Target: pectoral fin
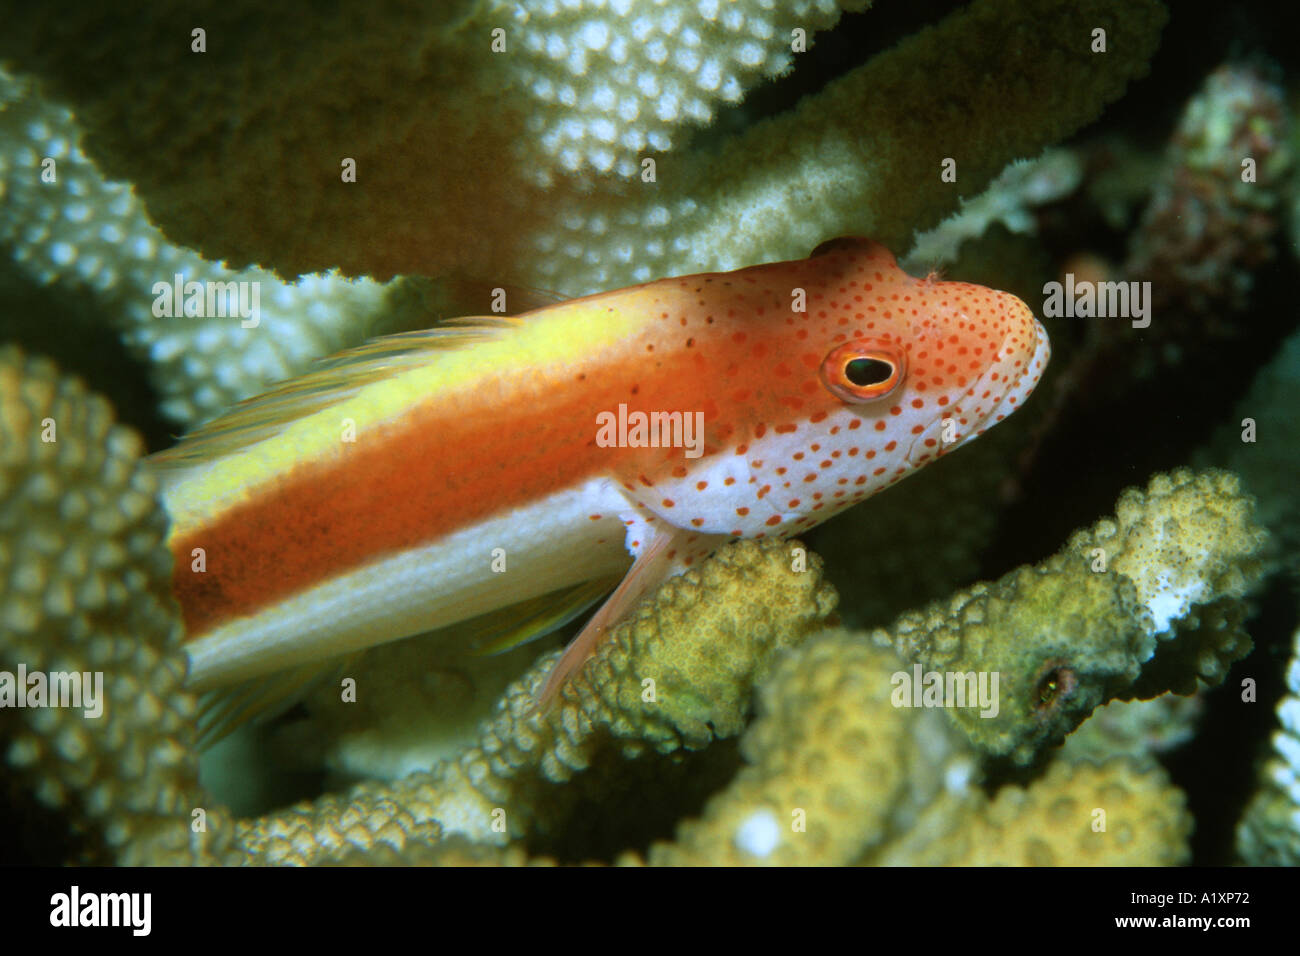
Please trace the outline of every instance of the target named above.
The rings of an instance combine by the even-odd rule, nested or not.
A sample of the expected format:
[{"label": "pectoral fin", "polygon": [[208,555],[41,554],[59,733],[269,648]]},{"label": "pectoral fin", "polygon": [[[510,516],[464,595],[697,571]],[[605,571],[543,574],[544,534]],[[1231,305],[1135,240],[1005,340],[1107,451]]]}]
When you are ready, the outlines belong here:
[{"label": "pectoral fin", "polygon": [[554,667],[538,697],[539,708],[548,706],[568,678],[584,665],[603,638],[624,620],[641,599],[659,587],[664,581],[705,557],[716,547],[727,540],[726,536],[701,534],[658,523],[652,539],[642,551],[615,590],[568,646]]}]

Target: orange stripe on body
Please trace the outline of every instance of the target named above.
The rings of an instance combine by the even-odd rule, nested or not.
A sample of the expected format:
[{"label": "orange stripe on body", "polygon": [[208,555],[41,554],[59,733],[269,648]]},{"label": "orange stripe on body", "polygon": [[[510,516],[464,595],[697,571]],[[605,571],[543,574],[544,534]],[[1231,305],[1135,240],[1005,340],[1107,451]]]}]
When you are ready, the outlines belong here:
[{"label": "orange stripe on body", "polygon": [[[434,541],[446,534],[602,474],[646,477],[652,482],[671,469],[704,459],[685,459],[681,449],[598,448],[596,414],[626,404],[630,411],[705,411],[706,457],[734,438],[741,417],[790,413],[761,389],[740,408],[713,384],[736,379],[741,370],[721,328],[693,329],[676,343],[664,342],[671,323],[654,323],[642,338],[629,340],[621,354],[567,369],[530,370],[521,355],[521,371],[487,376],[476,396],[445,396],[414,410],[406,420],[358,434],[356,443],[339,443],[343,459],[321,463],[305,462],[218,517],[212,524],[177,537],[171,544],[178,568],[188,569],[193,548],[206,549],[206,573],[177,573],[174,589],[191,639],[232,618],[252,614],[289,595],[383,556]],[[780,339],[782,330],[772,327],[759,337]],[[647,308],[666,309],[669,304],[658,299]]]},{"label": "orange stripe on body", "polygon": [[[172,542],[178,568],[187,569],[192,548],[203,547],[208,555],[206,574],[177,573],[174,587],[191,638],[381,557],[436,542],[445,535],[602,475],[638,490],[771,431],[780,435],[842,408],[842,403],[818,384],[815,372],[828,347],[857,333],[903,342],[908,322],[886,308],[899,289],[940,293],[944,285],[925,285],[878,259],[832,255],[727,273],[676,278],[550,307],[522,321],[551,322],[581,342],[583,324],[614,310],[636,312],[641,332],[596,355],[574,352],[574,362],[535,368],[524,351],[509,370],[494,362],[472,389],[438,393],[397,421],[359,432],[355,445],[339,443],[343,458],[299,464],[197,529],[178,534]],[[687,460],[680,448],[606,448],[595,445],[598,412],[615,412],[621,402],[631,411],[705,413],[705,455]],[[791,288],[807,289],[809,312],[795,315],[791,309]],[[860,406],[856,414],[869,421],[890,415],[884,406]],[[935,368],[931,382],[937,388],[948,375]],[[843,286],[853,276],[870,281]]]}]

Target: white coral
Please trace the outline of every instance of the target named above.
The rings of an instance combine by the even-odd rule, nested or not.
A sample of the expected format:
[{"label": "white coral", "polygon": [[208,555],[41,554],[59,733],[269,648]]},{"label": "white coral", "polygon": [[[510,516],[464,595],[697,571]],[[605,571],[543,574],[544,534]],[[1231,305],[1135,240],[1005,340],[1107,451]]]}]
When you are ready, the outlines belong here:
[{"label": "white coral", "polygon": [[1247,864],[1300,866],[1300,630],[1296,630],[1292,656],[1286,672],[1287,693],[1276,708],[1281,726],[1272,737],[1273,754],[1263,768],[1261,790],[1248,808],[1238,828],[1238,852]]},{"label": "white coral", "polygon": [[548,185],[554,176],[593,171],[629,179],[637,175],[643,150],[666,151],[679,144],[678,127],[710,123],[720,105],[739,102],[747,89],[791,68],[794,29],[802,29],[808,35],[834,25],[842,8],[862,8],[866,0],[799,0],[779,4],[766,0],[697,0],[693,3],[666,3],[662,0],[547,0],[515,8],[511,25],[504,25],[507,53],[512,36],[517,34],[525,56],[503,58],[503,67],[534,100],[527,131],[549,160],[532,169],[538,185]]},{"label": "white coral", "polygon": [[[310,360],[355,341],[384,303],[384,285],[368,280],[346,280],[333,275],[306,276],[290,284],[257,267],[234,271],[169,242],[149,219],[129,184],[106,180],[81,150],[79,129],[70,110],[40,97],[33,83],[0,71],[0,199],[0,242],[11,246],[14,260],[40,284],[64,283],[90,291],[131,349],[150,366],[153,381],[162,396],[161,412],[180,423],[195,424],[276,381],[300,372]],[[239,317],[154,317],[154,283],[170,284],[178,273],[186,281],[259,283],[260,317],[256,328],[244,328]]]}]

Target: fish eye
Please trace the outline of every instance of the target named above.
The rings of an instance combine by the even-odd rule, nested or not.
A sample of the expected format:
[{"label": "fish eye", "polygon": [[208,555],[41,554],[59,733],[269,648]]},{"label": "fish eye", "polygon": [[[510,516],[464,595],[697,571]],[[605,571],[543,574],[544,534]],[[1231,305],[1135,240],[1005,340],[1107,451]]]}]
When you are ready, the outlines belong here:
[{"label": "fish eye", "polygon": [[824,385],[832,394],[849,403],[863,403],[873,401],[892,393],[903,380],[906,370],[905,354],[899,347],[883,343],[866,343],[859,341],[838,346],[828,353],[820,366],[819,373]]}]

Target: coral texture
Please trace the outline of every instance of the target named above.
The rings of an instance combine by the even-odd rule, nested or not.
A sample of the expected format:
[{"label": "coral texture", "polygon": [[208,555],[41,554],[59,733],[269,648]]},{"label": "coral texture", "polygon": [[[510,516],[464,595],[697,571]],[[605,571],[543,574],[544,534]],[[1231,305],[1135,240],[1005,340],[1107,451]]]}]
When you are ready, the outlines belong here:
[{"label": "coral texture", "polygon": [[1174,866],[1186,862],[1193,823],[1183,795],[1159,768],[1124,758],[1115,758],[1099,765],[1086,761],[1053,763],[1045,776],[1025,788],[1008,785],[991,801],[977,796],[960,805],[941,805],[918,822],[914,836],[876,861],[885,865],[970,866]]},{"label": "coral texture", "polygon": [[1252,865],[1300,866],[1300,631],[1296,631],[1292,654],[1286,673],[1286,693],[1276,710],[1280,727],[1273,735],[1273,751],[1261,770],[1261,786],[1238,827],[1237,848],[1242,861]]},{"label": "coral texture", "polygon": [[[81,149],[81,131],[70,110],[42,98],[32,80],[21,79],[0,67],[0,194],[5,204],[0,219],[0,241],[12,244],[15,260],[40,283],[63,283],[91,295],[102,317],[113,324],[135,355],[149,367],[165,416],[182,423],[198,422],[304,368],[309,361],[362,339],[385,303],[385,287],[368,280],[349,281],[333,276],[306,276],[290,284],[261,269],[232,270],[169,242],[147,216],[129,184],[106,180]],[[246,319],[230,310],[221,315],[155,314],[155,282],[172,287],[178,274],[184,282],[247,284],[258,288],[258,311]]]},{"label": "coral texture", "polygon": [[[657,277],[790,258],[835,234],[865,234],[898,248],[950,211],[959,194],[975,194],[1012,159],[1033,155],[1091,120],[1145,69],[1166,15],[1155,1],[982,0],[857,69],[783,116],[758,124],[718,149],[683,150],[672,127],[705,119],[714,107],[790,61],[795,26],[809,33],[835,22],[835,4],[647,4],[617,0],[588,18],[569,4],[545,4],[526,15],[492,2],[444,4],[435,12],[394,3],[362,20],[352,11],[306,14],[291,4],[264,11],[255,32],[245,31],[241,5],[208,3],[183,19],[141,17],[137,30],[113,30],[94,11],[65,11],[55,32],[41,14],[15,17],[0,52],[49,81],[53,93],[75,103],[88,128],[87,147],[110,177],[129,179],[170,238],[240,268],[254,262],[288,276],[333,269],[383,280],[397,274],[463,273],[577,294]],[[933,190],[944,154],[958,160],[960,188]],[[1099,26],[1109,30],[1113,51],[1101,58],[1089,52],[1086,38]],[[208,53],[194,53],[183,40],[195,21],[206,22]],[[934,129],[961,130],[961,139],[936,154]],[[356,183],[340,181],[345,158],[357,161]],[[644,158],[659,160],[653,183],[640,178]],[[505,52],[493,53],[493,29],[504,30]],[[307,41],[299,26],[304,17],[314,24]],[[158,85],[156,75],[191,78]]]},{"label": "coral texture", "polygon": [[[31,8],[0,0],[0,289],[77,303],[77,324],[27,309],[60,335],[59,362],[77,362],[91,322],[127,344],[97,397],[45,361],[0,346],[0,700],[17,671],[103,673],[103,716],[71,708],[0,708],[6,808],[0,840],[47,864],[537,865],[564,864],[1172,865],[1237,860],[1252,865],[1300,864],[1300,651],[1290,579],[1299,565],[1296,311],[1290,306],[1300,239],[1294,58],[1221,64],[1224,51],[1270,46],[1173,21],[1163,41],[1203,45],[1163,51],[1159,75],[1139,85],[1167,16],[1158,0],[976,0],[880,54],[821,53],[893,13],[859,0],[587,0],[384,2],[368,8],[307,3]],[[114,424],[108,400],[131,417],[125,384],[147,373],[166,418],[189,426],[373,333],[428,327],[434,317],[490,313],[486,291],[508,288],[511,313],[541,303],[523,285],[579,295],[656,277],[789,258],[841,233],[871,234],[927,270],[1007,289],[1038,309],[1051,278],[1151,280],[1155,317],[1146,330],[1114,317],[1043,316],[1057,353],[1043,387],[1017,420],[809,537],[826,564],[794,542],[739,543],[651,596],[547,710],[534,703],[558,651],[532,645],[470,667],[435,635],[374,650],[350,670],[367,693],[352,705],[329,683],[268,726],[241,729],[225,764],[199,757],[160,510],[133,432]],[[155,317],[153,285],[175,278],[257,284],[262,300],[257,328],[229,316]],[[996,716],[896,695],[918,673],[999,676]],[[1236,678],[1257,678],[1265,701],[1289,652],[1276,727],[1257,709],[1256,737],[1233,736],[1253,707]],[[24,341],[22,315],[0,300],[1,337]],[[282,795],[285,768],[312,781]],[[1084,128],[1127,88],[1132,101]],[[1267,4],[1238,5],[1249,23]]]},{"label": "coral texture", "polygon": [[205,829],[191,830],[191,809],[202,806],[193,741],[194,698],[182,688],[186,669],[179,616],[170,593],[171,557],[163,543],[166,519],[155,504],[152,480],[139,468],[140,442],[134,432],[114,424],[110,404],[71,378],[60,377],[49,362],[0,349],[0,662],[9,674],[47,675],[52,696],[57,673],[83,675],[83,705],[92,681],[101,689],[95,711],[85,706],[6,707],[0,713],[6,764],[40,804],[63,813],[77,860],[89,863],[194,863],[220,860],[229,834],[221,810],[210,813]]},{"label": "coral texture", "polygon": [[873,631],[873,639],[930,671],[998,671],[1002,693],[1001,711],[990,720],[971,710],[946,710],[981,750],[1028,763],[1045,743],[1059,741],[1096,707],[1113,697],[1152,696],[1169,688],[1190,694],[1200,681],[1220,683],[1230,663],[1248,654],[1251,642],[1240,626],[1240,601],[1258,580],[1265,533],[1252,522],[1253,502],[1229,473],[1181,471],[1154,478],[1145,492],[1131,489],[1120,498],[1115,516],[1073,536],[1064,551],[1034,568],[1021,568],[993,584],[981,584],[920,611],[903,615],[891,628]]},{"label": "coral texture", "polygon": [[[81,515],[108,540],[79,563],[51,564],[24,553],[23,569],[51,567],[51,576],[10,573],[5,659],[58,661],[24,634],[62,643],[65,665],[83,660],[110,671],[106,734],[44,726],[19,728],[8,753],[44,801],[71,808],[72,830],[107,843],[111,859],[145,861],[238,859],[277,863],[436,861],[525,862],[520,847],[544,846],[587,799],[607,799],[631,781],[654,779],[654,755],[698,751],[743,731],[753,688],[760,687],[760,715],[739,746],[746,765],[671,842],[652,845],[649,862],[783,862],[929,861],[938,851],[923,835],[956,827],[964,834],[944,860],[1056,862],[1052,827],[1065,826],[1082,857],[1093,861],[1176,862],[1185,854],[1186,823],[1179,796],[1156,774],[1057,766],[1026,791],[1002,790],[989,805],[970,787],[979,772],[977,748],[1005,752],[1007,733],[972,734],[969,721],[945,721],[931,711],[897,706],[891,684],[902,663],[885,644],[897,643],[913,656],[926,642],[832,630],[803,645],[834,608],[834,594],[821,580],[819,561],[792,541],[739,542],[665,587],[607,641],[551,708],[538,710],[535,695],[556,655],[547,654],[502,697],[475,744],[431,770],[390,783],[374,782],[231,827],[224,809],[206,806],[194,779],[192,700],[180,687],[179,627],[165,589],[168,568],[150,488],[138,486],[129,433],[111,430],[107,408],[41,364],[8,354],[5,423],[29,436],[6,465],[6,526],[35,553],[52,541],[46,513]],[[1070,662],[1075,678],[1058,671],[1056,694],[1076,708],[1132,681],[1156,638],[1152,607],[1163,608],[1171,584],[1203,601],[1241,594],[1258,540],[1231,479],[1214,472],[1156,478],[1148,491],[1123,497],[1118,517],[1074,538],[1063,555],[990,588],[979,615],[965,599],[960,639],[928,636],[947,652],[943,667],[963,666],[957,651],[982,646],[981,667],[997,660],[997,641],[975,637],[1004,617],[1051,601],[1058,619],[1084,619],[1096,609],[1061,613],[1063,596],[1074,588],[1120,623],[1083,633],[1098,648]],[[1011,661],[1002,707],[1031,727],[1013,739],[1022,749],[1043,737],[1041,716],[1023,705],[1020,672],[1042,666]],[[1096,573],[1076,553],[1095,540],[1108,542],[1118,573]],[[1008,819],[1041,812],[1044,824],[1021,843],[1004,839]],[[95,581],[95,561],[127,562],[122,585]],[[41,443],[32,433],[44,417],[61,421],[63,444]],[[1108,811],[1109,829],[1090,831],[1087,817],[1097,806]],[[1170,658],[1194,673],[1214,670],[1193,654]],[[186,825],[192,808],[203,808],[210,826],[196,834]],[[1145,577],[1153,562],[1185,577]],[[100,748],[112,759],[85,765],[84,756]],[[107,499],[89,515],[89,497]]]},{"label": "coral texture", "polygon": [[[892,705],[889,675],[899,664],[890,651],[875,648],[860,635],[830,631],[787,660],[762,690],[760,716],[740,744],[746,765],[724,792],[712,798],[700,818],[681,824],[674,843],[657,845],[649,853],[649,862],[662,865],[847,864],[857,861],[889,838],[907,810],[931,797],[941,775],[933,765],[961,767],[968,758],[942,736],[942,728],[924,727],[920,712]],[[930,746],[917,745],[928,730]]]}]

